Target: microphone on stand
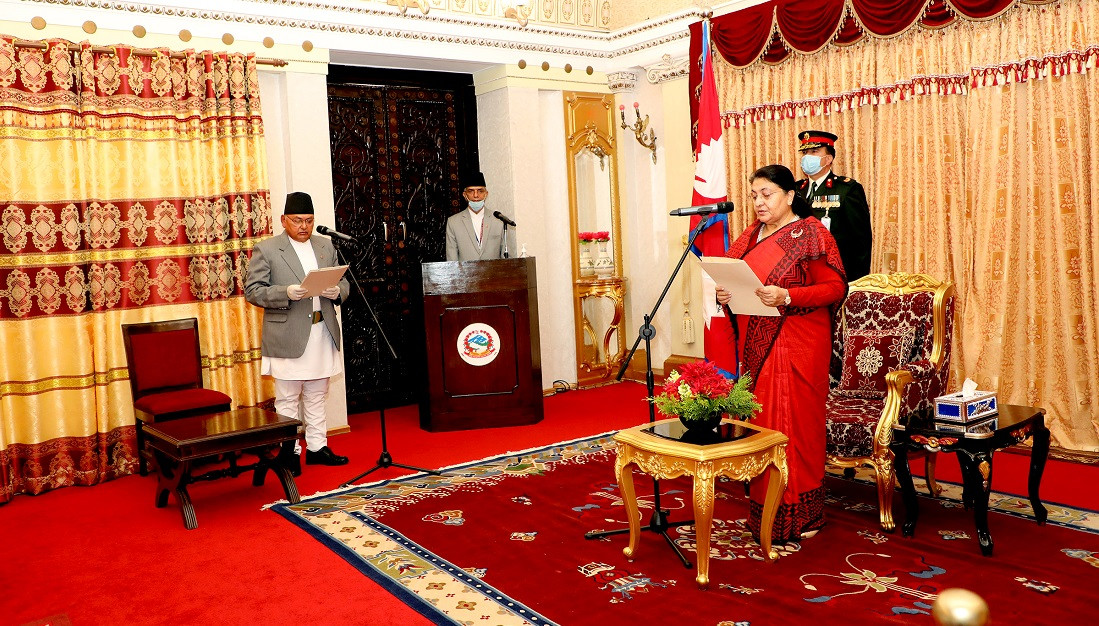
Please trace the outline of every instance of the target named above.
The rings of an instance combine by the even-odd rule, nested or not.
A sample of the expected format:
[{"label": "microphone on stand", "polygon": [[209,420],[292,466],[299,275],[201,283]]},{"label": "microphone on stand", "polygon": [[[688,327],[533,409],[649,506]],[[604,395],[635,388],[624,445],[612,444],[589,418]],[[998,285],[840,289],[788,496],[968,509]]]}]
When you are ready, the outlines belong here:
[{"label": "microphone on stand", "polygon": [[352,242],[357,242],[357,239],[351,236],[331,229],[323,225],[318,225],[316,228],[317,232],[335,239],[339,239],[343,241]]},{"label": "microphone on stand", "polygon": [[734,203],[729,201],[710,204],[681,208],[673,210],[668,214],[671,216],[680,216],[709,215],[714,213],[723,214],[732,212],[734,209]]},{"label": "microphone on stand", "polygon": [[494,211],[493,216],[500,220],[509,226],[516,227],[516,223],[512,220],[503,214],[499,211]]}]

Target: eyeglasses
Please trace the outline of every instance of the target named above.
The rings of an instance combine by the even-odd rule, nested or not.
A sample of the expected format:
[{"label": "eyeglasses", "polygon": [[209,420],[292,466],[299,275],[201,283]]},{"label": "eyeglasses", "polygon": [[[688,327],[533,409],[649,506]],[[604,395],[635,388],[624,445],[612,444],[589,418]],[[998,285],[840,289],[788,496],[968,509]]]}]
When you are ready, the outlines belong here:
[{"label": "eyeglasses", "polygon": [[311,226],[314,222],[314,218],[299,218],[284,216],[285,219],[291,224],[296,227],[307,226]]}]

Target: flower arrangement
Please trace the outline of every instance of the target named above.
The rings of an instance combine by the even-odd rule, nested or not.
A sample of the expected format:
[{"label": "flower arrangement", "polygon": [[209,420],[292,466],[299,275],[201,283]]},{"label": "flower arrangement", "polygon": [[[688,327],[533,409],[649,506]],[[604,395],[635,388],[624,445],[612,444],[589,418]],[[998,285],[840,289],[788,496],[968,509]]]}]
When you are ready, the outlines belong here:
[{"label": "flower arrangement", "polygon": [[609,231],[586,231],[578,233],[578,239],[580,243],[585,244],[593,242],[605,242],[609,241]]},{"label": "flower arrangement", "polygon": [[711,362],[699,361],[682,366],[682,372],[674,369],[663,385],[661,393],[650,399],[663,414],[679,416],[682,421],[706,420],[716,413],[722,413],[746,419],[762,408],[749,388],[750,376],[743,375],[735,382],[724,377]]}]

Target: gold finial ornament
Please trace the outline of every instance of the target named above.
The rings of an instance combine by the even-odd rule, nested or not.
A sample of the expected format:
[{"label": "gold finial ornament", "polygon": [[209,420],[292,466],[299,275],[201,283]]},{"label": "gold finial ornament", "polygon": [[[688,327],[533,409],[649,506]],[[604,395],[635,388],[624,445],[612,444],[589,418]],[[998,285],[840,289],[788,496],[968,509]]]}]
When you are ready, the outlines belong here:
[{"label": "gold finial ornament", "polygon": [[231,45],[235,40],[232,34],[228,33],[224,33],[221,39],[225,45]]},{"label": "gold finial ornament", "polygon": [[179,32],[179,39],[184,42],[189,42],[192,37],[191,31],[184,29]]},{"label": "gold finial ornament", "polygon": [[275,42],[274,41],[272,37],[265,37],[262,42],[265,48],[271,48],[273,47]]},{"label": "gold finial ornament", "polygon": [[97,30],[97,26],[94,21],[88,20],[83,23],[82,28],[86,33],[90,34],[94,34]]},{"label": "gold finial ornament", "polygon": [[132,30],[133,35],[138,38],[142,38],[146,36],[147,32],[144,26],[139,25],[135,25]]},{"label": "gold finial ornament", "polygon": [[936,623],[943,626],[981,626],[989,622],[989,611],[987,603],[977,594],[969,590],[958,588],[951,588],[940,592],[932,607],[932,616]]},{"label": "gold finial ornament", "polygon": [[33,28],[37,30],[42,30],[46,27],[46,23],[45,19],[39,16],[36,16],[31,19],[30,23]]},{"label": "gold finial ornament", "polygon": [[414,5],[421,11],[423,15],[427,15],[430,11],[430,5],[428,4],[428,0],[390,0],[387,4],[395,4],[398,8],[401,14],[404,16],[409,6]]},{"label": "gold finial ornament", "polygon": [[314,46],[313,45],[311,41],[307,40],[302,43],[302,47],[304,51],[308,52],[312,51]]}]

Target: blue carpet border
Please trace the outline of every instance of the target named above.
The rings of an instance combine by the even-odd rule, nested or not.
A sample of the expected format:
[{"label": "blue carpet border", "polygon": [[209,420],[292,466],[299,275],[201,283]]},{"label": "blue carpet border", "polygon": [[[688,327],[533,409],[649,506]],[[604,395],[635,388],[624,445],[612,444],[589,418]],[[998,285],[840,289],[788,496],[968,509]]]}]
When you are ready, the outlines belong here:
[{"label": "blue carpet border", "polygon": [[[341,557],[353,567],[417,612],[435,624],[450,626],[461,624],[415,593],[410,591],[343,544],[289,509],[290,503],[280,502],[269,507]],[[556,623],[522,602],[477,578],[438,555],[425,549],[396,530],[362,513],[351,513],[353,517],[396,540],[407,549],[468,585],[486,594],[533,623],[551,626]],[[493,462],[500,462],[512,457],[518,458],[568,446],[575,446],[606,439],[613,431],[518,451],[512,451],[439,469],[444,474],[459,472],[471,467]],[[367,484],[356,485],[304,498],[297,505],[362,488],[378,488],[389,484],[416,481],[428,474],[417,473]]]}]

